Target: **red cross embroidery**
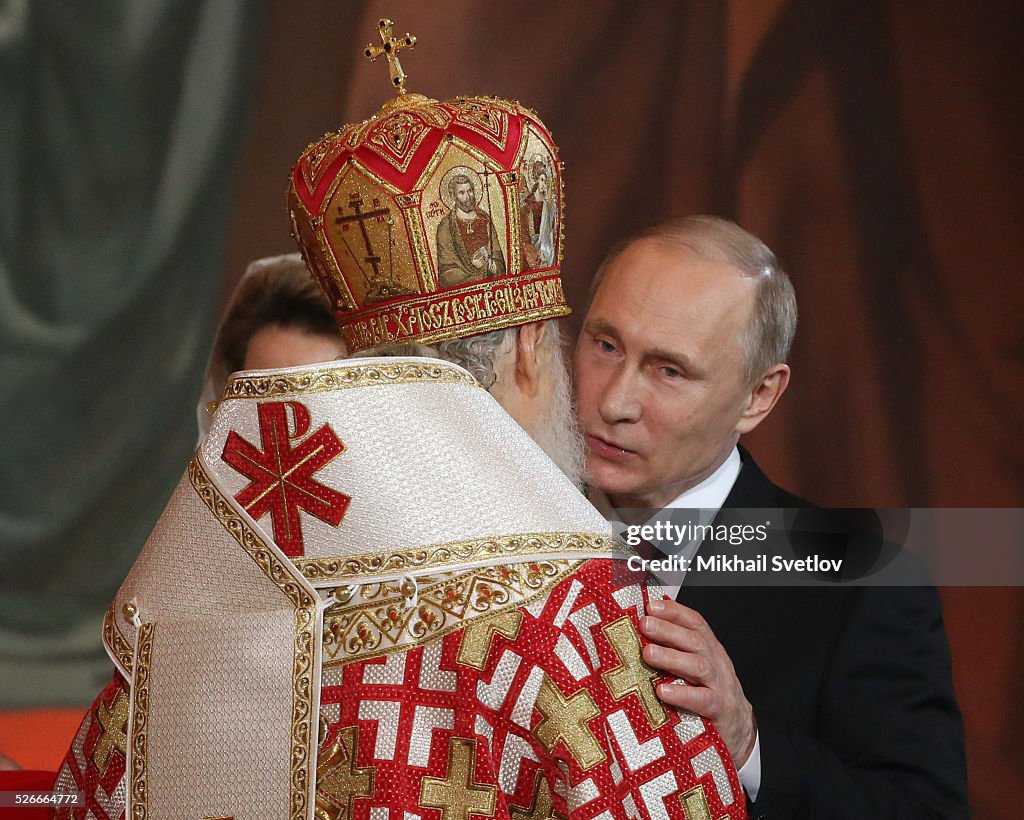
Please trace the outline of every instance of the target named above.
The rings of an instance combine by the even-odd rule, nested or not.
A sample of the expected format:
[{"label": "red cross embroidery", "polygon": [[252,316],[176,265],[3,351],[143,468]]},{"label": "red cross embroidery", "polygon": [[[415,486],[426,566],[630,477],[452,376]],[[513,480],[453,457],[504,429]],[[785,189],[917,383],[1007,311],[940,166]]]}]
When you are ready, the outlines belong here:
[{"label": "red cross embroidery", "polygon": [[[269,511],[275,541],[285,554],[291,556],[304,556],[303,536],[299,516],[300,509],[333,526],[340,525],[351,498],[315,480],[312,476],[345,450],[345,446],[327,423],[293,447],[309,430],[311,420],[309,409],[297,402],[266,402],[258,405],[262,451],[233,431],[228,434],[222,455],[224,461],[251,480],[235,499],[256,521]],[[287,407],[292,409],[295,431],[289,431]]]}]

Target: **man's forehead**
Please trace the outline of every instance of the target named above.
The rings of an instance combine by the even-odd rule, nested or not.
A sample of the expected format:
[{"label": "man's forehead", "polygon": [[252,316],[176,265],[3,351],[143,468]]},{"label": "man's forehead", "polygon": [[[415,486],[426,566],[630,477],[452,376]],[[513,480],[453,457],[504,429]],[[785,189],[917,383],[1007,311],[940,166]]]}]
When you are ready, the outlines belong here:
[{"label": "man's forehead", "polygon": [[737,267],[726,260],[711,257],[683,245],[647,239],[627,247],[608,266],[598,292],[608,289],[616,299],[630,299],[650,302],[649,307],[664,306],[666,313],[673,314],[688,305],[693,308],[684,312],[715,313],[745,312],[753,303],[756,281],[743,275]]},{"label": "man's forehead", "polygon": [[720,341],[738,335],[746,325],[753,307],[756,283],[727,262],[711,259],[681,247],[648,240],[643,240],[628,247],[610,263],[596,292],[586,321],[588,328],[599,323],[605,332],[629,333],[642,337],[653,346],[667,351],[676,350],[682,352],[706,339]]}]

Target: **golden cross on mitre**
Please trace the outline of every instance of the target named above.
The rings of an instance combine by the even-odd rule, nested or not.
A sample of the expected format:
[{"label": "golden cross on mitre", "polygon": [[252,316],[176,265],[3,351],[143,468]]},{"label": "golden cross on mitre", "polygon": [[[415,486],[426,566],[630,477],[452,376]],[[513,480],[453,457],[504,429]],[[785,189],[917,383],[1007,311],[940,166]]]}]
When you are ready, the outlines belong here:
[{"label": "golden cross on mitre", "polygon": [[405,83],[407,76],[403,70],[398,58],[398,52],[404,48],[413,48],[416,44],[416,37],[407,33],[402,37],[393,37],[393,21],[383,17],[378,23],[379,32],[383,43],[382,45],[368,44],[364,53],[371,61],[375,61],[380,55],[385,55],[388,61],[392,84],[396,89],[398,94],[403,96],[406,92]]}]

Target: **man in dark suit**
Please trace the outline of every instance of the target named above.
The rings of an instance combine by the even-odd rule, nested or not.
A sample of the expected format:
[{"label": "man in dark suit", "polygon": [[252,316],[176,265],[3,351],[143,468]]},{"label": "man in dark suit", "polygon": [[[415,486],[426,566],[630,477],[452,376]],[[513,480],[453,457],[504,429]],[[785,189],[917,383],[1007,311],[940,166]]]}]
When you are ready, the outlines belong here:
[{"label": "man in dark suit", "polygon": [[[967,813],[962,723],[952,689],[949,654],[936,591],[930,586],[725,587],[701,584],[691,571],[670,600],[645,619],[645,660],[688,684],[661,686],[663,701],[701,714],[715,724],[730,750],[756,817],[966,817]],[[739,509],[805,506],[766,478],[737,441],[769,415],[789,383],[788,353],[796,326],[796,303],[791,284],[767,246],[732,223],[706,216],[668,221],[641,232],[614,250],[599,269],[576,353],[579,416],[588,449],[588,471],[599,508],[700,508],[720,511],[717,519]],[[715,545],[695,543],[698,555],[706,558]]]}]

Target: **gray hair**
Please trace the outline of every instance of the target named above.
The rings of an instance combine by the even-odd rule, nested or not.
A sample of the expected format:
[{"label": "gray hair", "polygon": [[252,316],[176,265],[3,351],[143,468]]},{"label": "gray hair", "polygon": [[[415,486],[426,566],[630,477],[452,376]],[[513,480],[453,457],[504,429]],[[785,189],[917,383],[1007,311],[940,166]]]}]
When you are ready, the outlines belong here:
[{"label": "gray hair", "polygon": [[469,371],[485,389],[490,390],[494,385],[497,378],[497,365],[512,350],[518,328],[513,327],[467,337],[445,340],[433,346],[410,342],[383,345],[356,353],[360,357],[387,356],[412,356],[438,358],[458,365]]},{"label": "gray hair", "polygon": [[744,277],[756,280],[755,305],[753,314],[740,339],[745,361],[744,378],[752,384],[766,370],[776,364],[786,363],[796,330],[798,314],[795,292],[789,278],[770,249],[759,239],[729,220],[714,216],[700,215],[672,218],[641,230],[614,247],[600,266],[591,285],[590,298],[595,294],[609,265],[628,248],[637,242],[649,239],[684,248],[707,260],[730,264]]}]

